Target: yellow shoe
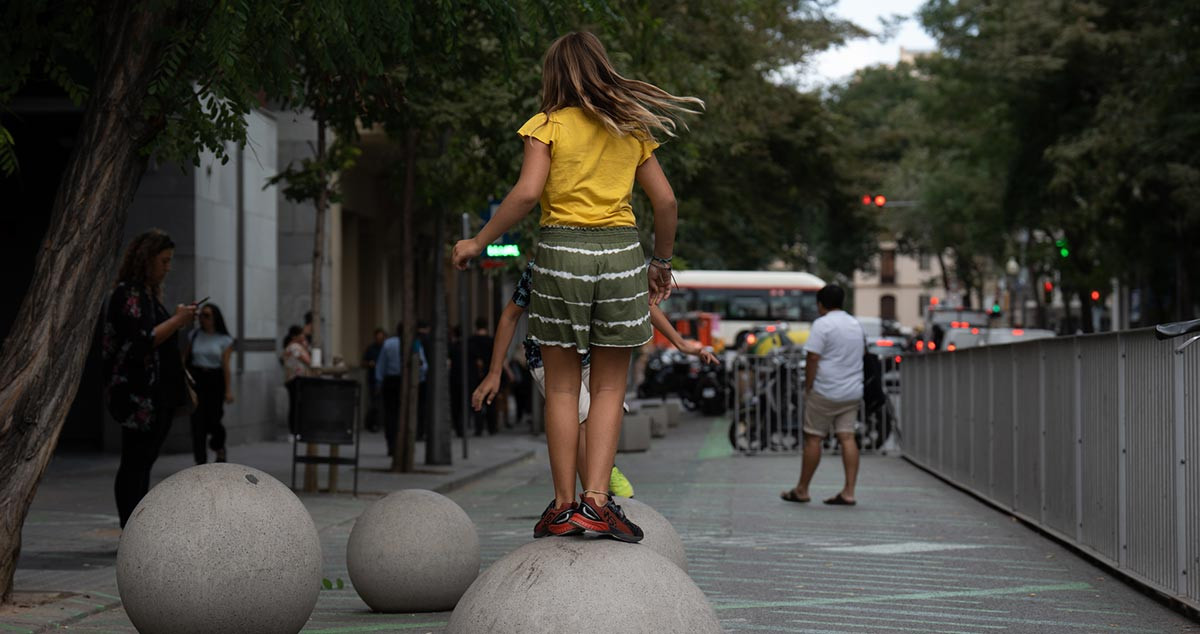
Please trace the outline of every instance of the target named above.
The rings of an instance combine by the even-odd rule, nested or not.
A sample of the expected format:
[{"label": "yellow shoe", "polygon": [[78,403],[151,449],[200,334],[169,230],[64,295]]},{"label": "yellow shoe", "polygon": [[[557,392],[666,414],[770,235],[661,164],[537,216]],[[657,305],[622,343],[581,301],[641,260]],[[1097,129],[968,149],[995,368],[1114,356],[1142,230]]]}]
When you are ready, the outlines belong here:
[{"label": "yellow shoe", "polygon": [[610,492],[614,495],[629,498],[634,498],[634,490],[632,485],[620,470],[614,465],[610,475]]}]

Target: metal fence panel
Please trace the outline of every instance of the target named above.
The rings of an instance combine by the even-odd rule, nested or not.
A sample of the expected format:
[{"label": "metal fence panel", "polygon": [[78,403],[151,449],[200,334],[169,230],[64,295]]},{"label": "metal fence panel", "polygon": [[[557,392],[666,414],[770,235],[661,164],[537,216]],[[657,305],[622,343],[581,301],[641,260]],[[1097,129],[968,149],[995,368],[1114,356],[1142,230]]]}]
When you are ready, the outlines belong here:
[{"label": "metal fence panel", "polygon": [[940,355],[937,359],[940,373],[939,384],[941,405],[938,420],[939,452],[938,466],[945,473],[954,473],[953,453],[955,448],[956,428],[954,420],[955,404],[955,397],[958,381],[954,371],[954,355]]},{"label": "metal fence panel", "polygon": [[1173,380],[1171,358],[1172,342],[1157,342],[1149,331],[1121,335],[1126,338],[1125,408],[1128,459],[1127,488],[1128,522],[1126,547],[1130,569],[1152,582],[1173,588],[1177,585],[1176,560],[1176,493],[1173,482],[1174,462]]},{"label": "metal fence panel", "polygon": [[1044,363],[1044,460],[1045,487],[1043,498],[1046,524],[1064,535],[1074,537],[1076,533],[1075,505],[1076,493],[1076,446],[1075,417],[1076,351],[1074,338],[1041,341]]},{"label": "metal fence panel", "polygon": [[1176,354],[1174,350],[1182,341],[1157,342],[1150,330],[1066,338],[915,357],[906,362],[904,387],[905,453],[924,466],[1017,512],[1154,587],[1200,609],[1200,344]]},{"label": "metal fence panel", "polygon": [[992,371],[993,404],[992,409],[992,495],[994,499],[1009,509],[1014,509],[1015,481],[1016,477],[1013,460],[1014,450],[1014,416],[1015,412],[1013,346],[988,347]]},{"label": "metal fence panel", "polygon": [[1185,435],[1183,458],[1186,475],[1184,479],[1185,515],[1187,522],[1186,548],[1184,553],[1187,582],[1185,593],[1194,603],[1200,603],[1200,341],[1182,352],[1182,383],[1184,387],[1182,415]]},{"label": "metal fence panel", "polygon": [[971,389],[970,417],[971,423],[971,440],[967,450],[970,456],[970,469],[971,481],[975,490],[985,495],[990,494],[990,472],[992,440],[991,435],[991,427],[992,387],[990,357],[986,348],[971,350]]},{"label": "metal fence panel", "polygon": [[1016,373],[1015,413],[1016,467],[1016,490],[1014,504],[1016,510],[1033,519],[1041,519],[1041,399],[1042,379],[1040,367],[1041,355],[1040,346],[1035,342],[1027,345],[1014,346],[1013,354]]},{"label": "metal fence panel", "polygon": [[1114,415],[1118,407],[1118,341],[1116,337],[1087,337],[1079,340],[1081,395],[1082,466],[1082,509],[1081,526],[1082,544],[1115,562],[1119,557],[1118,526],[1118,463],[1120,448],[1117,422]]}]

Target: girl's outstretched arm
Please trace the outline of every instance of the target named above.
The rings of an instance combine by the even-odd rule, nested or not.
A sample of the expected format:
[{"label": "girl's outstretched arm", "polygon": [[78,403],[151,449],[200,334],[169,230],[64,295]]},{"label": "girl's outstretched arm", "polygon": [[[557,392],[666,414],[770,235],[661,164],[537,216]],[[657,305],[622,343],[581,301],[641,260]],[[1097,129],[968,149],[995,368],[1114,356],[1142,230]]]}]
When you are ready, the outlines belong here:
[{"label": "girl's outstretched arm", "polygon": [[[652,155],[637,168],[636,179],[648,196],[654,211],[654,230],[655,242],[653,256],[668,260],[672,257],[677,221],[677,203],[672,189],[656,158]],[[650,303],[653,307],[669,297],[672,278],[669,267],[652,265],[649,270]]]},{"label": "girl's outstretched arm", "polygon": [[478,412],[486,402],[489,406],[500,389],[501,376],[507,357],[507,352],[513,337],[516,325],[525,310],[514,302],[510,301],[503,310],[497,324],[489,370],[487,374],[472,395],[472,407]]},{"label": "girl's outstretched arm", "polygon": [[657,306],[651,305],[650,310],[651,321],[654,327],[666,337],[680,351],[693,356],[699,356],[704,363],[711,365],[719,365],[719,361],[713,353],[711,348],[706,348],[697,342],[690,342],[683,339],[664,312]]},{"label": "girl's outstretched arm", "polygon": [[455,267],[460,270],[465,270],[470,260],[480,254],[487,245],[493,242],[506,232],[528,213],[538,201],[543,191],[550,167],[550,146],[531,137],[524,137],[524,158],[520,176],[516,184],[502,202],[496,213],[474,238],[457,242],[453,250],[452,260]]}]

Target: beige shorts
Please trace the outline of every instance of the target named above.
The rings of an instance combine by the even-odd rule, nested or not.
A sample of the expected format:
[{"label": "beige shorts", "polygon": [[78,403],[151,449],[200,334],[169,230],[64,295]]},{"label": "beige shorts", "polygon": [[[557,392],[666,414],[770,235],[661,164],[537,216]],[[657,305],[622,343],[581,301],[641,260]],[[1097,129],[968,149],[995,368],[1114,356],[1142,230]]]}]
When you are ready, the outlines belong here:
[{"label": "beige shorts", "polygon": [[805,433],[820,436],[826,436],[830,434],[854,433],[860,401],[832,401],[814,392],[807,392],[805,399],[803,429]]},{"label": "beige shorts", "polygon": [[[589,390],[590,376],[590,365],[584,365],[582,369],[581,385],[579,394],[578,413],[579,422],[582,423],[586,421],[588,417],[590,408],[590,394]],[[544,399],[545,391],[544,366],[532,369],[531,373],[536,383],[539,392]]]}]

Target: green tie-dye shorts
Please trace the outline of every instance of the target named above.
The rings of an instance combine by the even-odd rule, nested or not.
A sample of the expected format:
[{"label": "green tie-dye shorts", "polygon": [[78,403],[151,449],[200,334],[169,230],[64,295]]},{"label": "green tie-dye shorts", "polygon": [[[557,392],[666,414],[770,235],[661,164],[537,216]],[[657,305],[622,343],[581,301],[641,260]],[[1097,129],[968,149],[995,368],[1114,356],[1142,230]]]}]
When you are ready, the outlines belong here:
[{"label": "green tie-dye shorts", "polygon": [[582,354],[592,346],[615,347],[639,347],[652,339],[646,261],[635,227],[580,228],[543,225],[533,269],[532,294],[529,310],[529,336],[539,344],[572,347]]}]

